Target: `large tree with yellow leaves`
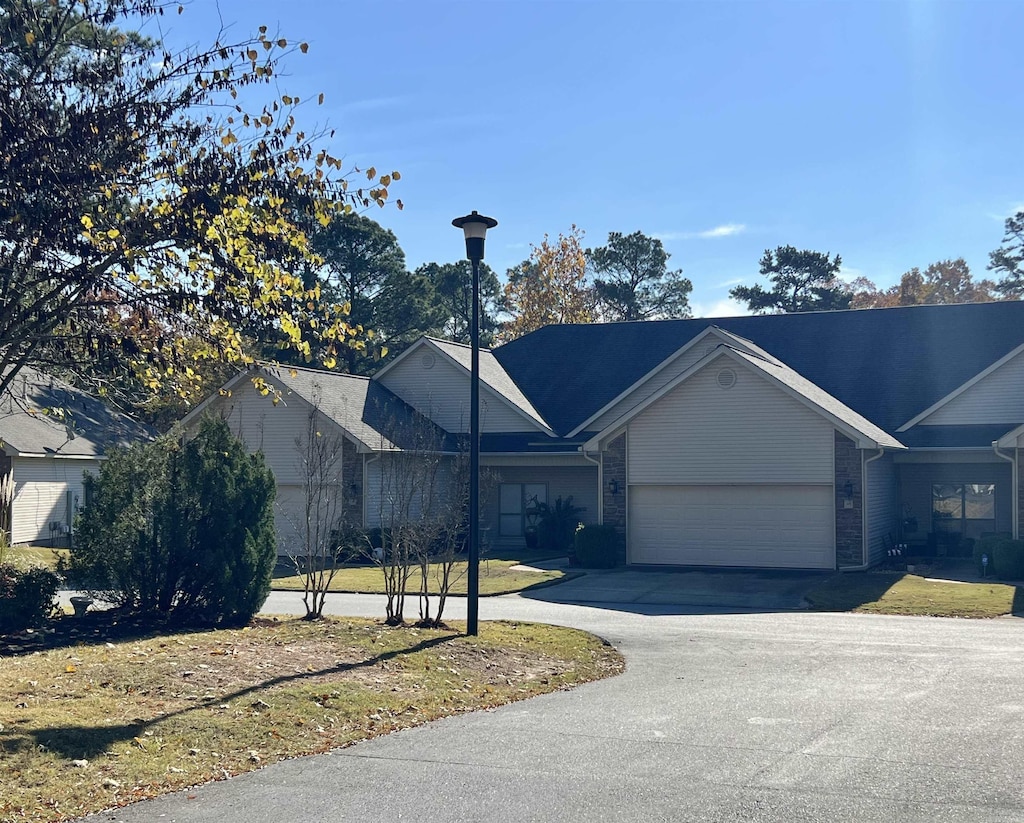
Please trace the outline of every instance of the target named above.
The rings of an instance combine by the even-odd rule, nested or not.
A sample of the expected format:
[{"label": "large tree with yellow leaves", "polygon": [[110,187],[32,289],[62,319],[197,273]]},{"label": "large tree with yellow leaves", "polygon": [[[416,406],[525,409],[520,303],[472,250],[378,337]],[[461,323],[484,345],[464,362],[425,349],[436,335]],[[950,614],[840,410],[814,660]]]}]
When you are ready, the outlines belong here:
[{"label": "large tree with yellow leaves", "polygon": [[318,263],[308,238],[309,227],[328,224],[338,211],[387,202],[389,184],[399,176],[347,168],[327,150],[326,135],[303,131],[295,118],[300,99],[276,91],[277,68],[283,55],[306,52],[308,46],[268,34],[265,26],[249,38],[176,52],[137,33],[164,13],[181,13],[181,7],[156,0],[2,0],[0,16],[0,393],[25,365],[56,368],[93,361],[149,390],[188,394],[210,362],[243,366],[252,359],[239,328],[269,323],[305,358],[317,357],[329,369],[350,345],[361,346],[362,330],[349,321],[343,305],[324,311],[318,287],[306,287],[297,273]]}]

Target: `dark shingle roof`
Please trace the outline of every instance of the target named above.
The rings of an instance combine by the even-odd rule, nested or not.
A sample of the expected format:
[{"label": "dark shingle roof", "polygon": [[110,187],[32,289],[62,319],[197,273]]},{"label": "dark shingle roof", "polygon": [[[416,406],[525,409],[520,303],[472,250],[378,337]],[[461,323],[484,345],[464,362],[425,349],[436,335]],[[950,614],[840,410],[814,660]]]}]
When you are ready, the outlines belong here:
[{"label": "dark shingle roof", "polygon": [[565,435],[708,326],[713,324],[750,340],[861,415],[891,432],[1024,342],[1024,301],[796,314],[546,327],[494,350],[493,354],[555,432]]},{"label": "dark shingle roof", "polygon": [[273,382],[280,383],[282,389],[296,393],[371,449],[429,450],[458,451],[458,439],[415,410],[383,385],[364,377],[305,368],[265,365],[264,369]]},{"label": "dark shingle roof", "polygon": [[126,447],[137,441],[150,439],[154,434],[151,429],[64,382],[29,367],[23,367],[0,400],[0,442],[6,450],[22,454],[49,454],[78,457],[98,457],[115,447]]}]

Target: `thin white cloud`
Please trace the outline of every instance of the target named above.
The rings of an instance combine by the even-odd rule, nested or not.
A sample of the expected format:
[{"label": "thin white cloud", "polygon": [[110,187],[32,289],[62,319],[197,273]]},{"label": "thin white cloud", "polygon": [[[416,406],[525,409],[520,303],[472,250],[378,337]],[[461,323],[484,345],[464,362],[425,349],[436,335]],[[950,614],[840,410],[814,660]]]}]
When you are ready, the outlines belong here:
[{"label": "thin white cloud", "polygon": [[1024,211],[1024,202],[1019,202],[1009,206],[1005,212],[1001,213],[990,212],[988,216],[992,219],[1002,224],[1007,219],[1014,216],[1018,213]]},{"label": "thin white cloud", "polygon": [[859,277],[865,276],[863,270],[843,265],[838,272],[838,278],[845,283],[851,283]]},{"label": "thin white cloud", "polygon": [[746,230],[745,224],[729,223],[717,226],[711,229],[696,233],[696,237],[703,239],[711,239],[731,236],[742,233]]},{"label": "thin white cloud", "polygon": [[744,283],[744,278],[733,278],[715,285],[715,288],[727,288]]},{"label": "thin white cloud", "polygon": [[703,318],[745,316],[751,313],[744,305],[730,298],[725,298],[710,303],[696,302],[691,302],[691,309],[694,317]]},{"label": "thin white cloud", "polygon": [[703,231],[671,232],[653,233],[652,237],[664,241],[696,239],[715,239],[737,235],[746,232],[746,224],[732,223],[726,223]]}]

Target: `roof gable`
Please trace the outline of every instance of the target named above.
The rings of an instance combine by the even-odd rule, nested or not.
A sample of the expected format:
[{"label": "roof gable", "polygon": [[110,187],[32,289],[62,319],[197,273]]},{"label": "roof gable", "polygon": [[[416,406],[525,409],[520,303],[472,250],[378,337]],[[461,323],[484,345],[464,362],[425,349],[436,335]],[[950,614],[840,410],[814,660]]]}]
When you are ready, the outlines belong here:
[{"label": "roof gable", "polygon": [[727,346],[720,346],[710,351],[695,364],[613,422],[587,442],[585,449],[594,449],[610,435],[617,433],[631,420],[712,363],[727,359],[759,373],[799,402],[827,419],[846,435],[857,441],[860,448],[905,448],[900,442],[782,363]]},{"label": "roof gable", "polygon": [[704,329],[611,401],[574,427],[568,436],[572,437],[585,430],[603,428],[602,422],[607,423],[629,408],[641,402],[718,346],[727,345],[756,354],[766,359],[773,360],[769,354],[749,341],[711,324]]},{"label": "roof gable", "polygon": [[711,325],[747,339],[868,420],[891,432],[1024,342],[1024,301],[998,303],[926,306],[727,318],[549,326],[499,347],[492,353],[557,433],[570,432]]},{"label": "roof gable", "polygon": [[[423,336],[408,349],[378,372],[373,379],[387,386],[423,412],[438,417],[438,421],[450,429],[464,428],[469,424],[459,410],[468,407],[468,390],[460,390],[458,409],[447,408],[458,384],[467,386],[471,372],[471,347]],[[553,432],[523,393],[488,349],[480,349],[480,373],[483,401],[498,404],[492,408],[492,417],[497,415],[503,422],[499,428],[512,431],[539,430],[550,436]],[[441,373],[434,373],[441,397],[431,397],[431,405],[443,404],[447,407],[431,411],[424,407],[425,398],[414,396],[423,380],[431,378],[411,373],[415,363],[427,355],[439,358],[456,372],[443,380]],[[432,364],[422,368],[430,370],[437,367]]]}]

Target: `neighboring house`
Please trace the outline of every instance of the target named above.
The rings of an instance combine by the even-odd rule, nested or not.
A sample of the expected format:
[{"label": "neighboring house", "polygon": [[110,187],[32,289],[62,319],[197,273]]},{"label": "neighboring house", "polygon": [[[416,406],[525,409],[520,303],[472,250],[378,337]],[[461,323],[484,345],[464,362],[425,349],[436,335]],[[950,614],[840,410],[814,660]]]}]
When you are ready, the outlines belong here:
[{"label": "neighboring house", "polygon": [[[582,520],[614,525],[625,536],[625,562],[632,564],[834,569],[878,564],[896,542],[943,547],[988,532],[1020,533],[1024,504],[1024,301],[818,313],[548,327],[481,355],[482,464],[498,477],[482,513],[490,545],[520,545],[528,500],[571,496],[584,509]],[[380,469],[404,449],[390,429],[394,421],[430,420],[446,453],[457,453],[468,428],[469,348],[424,337],[369,379],[300,370],[270,370],[268,378],[281,392],[277,408],[241,375],[230,396],[207,401],[232,420],[253,449],[263,448],[286,496],[295,492],[294,457],[284,454],[318,393],[321,409],[349,442],[349,511],[367,527],[380,522]]]},{"label": "neighboring house", "polygon": [[109,449],[151,437],[151,432],[144,426],[63,382],[27,367],[21,370],[0,400],[0,477],[9,477],[13,482],[13,494],[8,515],[11,543],[67,545],[71,539],[75,513],[84,503],[84,472],[97,473]]}]

